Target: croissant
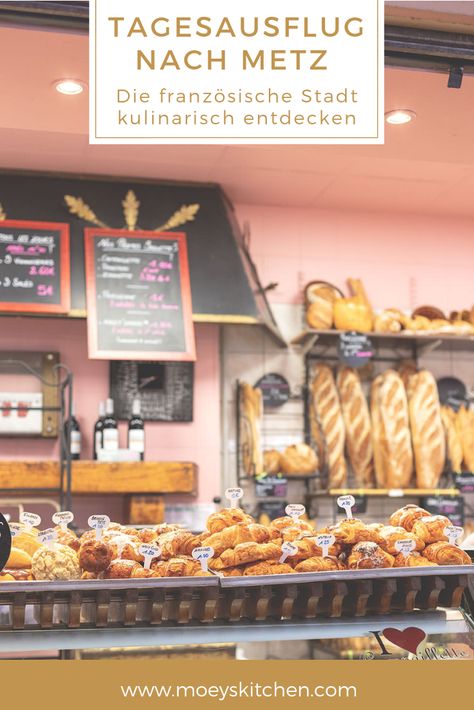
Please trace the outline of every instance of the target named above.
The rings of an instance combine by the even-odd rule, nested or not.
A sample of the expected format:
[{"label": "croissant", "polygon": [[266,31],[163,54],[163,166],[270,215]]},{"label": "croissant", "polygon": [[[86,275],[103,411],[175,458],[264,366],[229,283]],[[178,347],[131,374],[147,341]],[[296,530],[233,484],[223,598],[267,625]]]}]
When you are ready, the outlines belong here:
[{"label": "croissant", "polygon": [[155,570],[150,569],[146,569],[140,566],[141,567],[135,568],[132,571],[131,578],[149,578],[160,577],[161,575]]},{"label": "croissant", "polygon": [[232,567],[226,568],[219,572],[219,574],[225,577],[229,577],[242,576],[245,569],[245,566],[235,566],[237,567]]},{"label": "croissant", "polygon": [[[293,565],[302,560],[312,557],[318,557],[322,556],[322,549],[316,542],[316,537],[305,537],[305,538],[293,541],[293,543],[298,549],[298,551],[288,559],[288,562]],[[341,551],[341,546],[336,543],[328,548],[328,554],[335,556],[339,555]]]},{"label": "croissant", "polygon": [[214,555],[219,557],[227,548],[234,548],[239,544],[247,542],[267,543],[270,539],[270,534],[268,530],[265,526],[254,523],[248,525],[244,523],[239,524],[226,528],[220,532],[205,538],[202,543],[207,546],[211,546],[214,550]]},{"label": "croissant", "polygon": [[182,529],[182,526],[178,524],[174,524],[162,523],[157,525],[154,529],[156,533],[156,537],[163,534],[174,531]]},{"label": "croissant", "polygon": [[193,549],[200,546],[203,538],[203,534],[199,535],[195,535],[188,531],[182,529],[158,536],[157,541],[161,549],[161,558],[165,560],[183,555],[191,555]]},{"label": "croissant", "polygon": [[374,536],[374,531],[370,529],[360,520],[355,518],[346,519],[335,525],[326,527],[320,532],[334,535],[336,542],[343,544],[354,544],[363,541],[371,541]]},{"label": "croissant", "polygon": [[371,523],[366,525],[367,533],[368,537],[368,541],[374,542],[380,545],[382,541],[381,535],[380,534],[382,530],[385,526],[381,523]]},{"label": "croissant", "polygon": [[448,541],[448,537],[444,533],[445,528],[452,525],[451,521],[446,516],[439,515],[430,516],[424,517],[416,521],[412,529],[412,533],[417,537],[424,541],[425,544],[428,545],[438,541]]},{"label": "croissant", "polygon": [[137,537],[140,543],[146,543],[153,542],[158,538],[158,533],[156,529],[150,528],[144,528],[137,531]]},{"label": "croissant", "polygon": [[284,574],[294,574],[295,572],[291,566],[285,563],[280,563],[276,560],[267,560],[248,565],[244,569],[243,576],[261,575]]},{"label": "croissant", "polygon": [[199,562],[189,557],[176,557],[167,560],[163,560],[152,562],[151,569],[157,573],[157,576],[164,577],[176,577],[195,576],[197,572],[202,568]]},{"label": "croissant", "polygon": [[397,555],[399,552],[395,546],[395,542],[402,540],[413,540],[416,544],[415,550],[420,551],[424,549],[425,545],[424,541],[422,539],[412,532],[410,533],[401,527],[385,526],[378,532],[381,540],[379,544],[384,550],[392,555]]},{"label": "croissant", "polygon": [[207,521],[207,529],[213,534],[221,531],[227,527],[233,526],[238,523],[243,523],[250,524],[255,522],[252,517],[239,508],[232,508],[228,509],[224,509],[217,513],[212,514]]},{"label": "croissant", "polygon": [[274,531],[281,535],[284,530],[288,528],[297,526],[301,531],[306,531],[314,534],[315,530],[312,524],[308,521],[303,520],[299,518],[295,521],[292,517],[288,516],[284,516],[279,518],[274,519],[270,524],[270,530]]},{"label": "croissant", "polygon": [[394,557],[386,552],[374,542],[358,542],[353,548],[347,560],[349,569],[372,569],[393,567],[394,563]]},{"label": "croissant", "polygon": [[437,566],[437,563],[430,561],[419,552],[413,551],[408,555],[403,555],[402,553],[398,553],[395,557],[394,567],[404,567],[427,566]]},{"label": "croissant", "polygon": [[447,542],[439,541],[432,544],[428,545],[422,553],[429,561],[437,563],[439,565],[465,565],[472,564],[471,558],[465,551],[458,547]]},{"label": "croissant", "polygon": [[121,559],[112,561],[108,568],[104,574],[104,578],[109,579],[119,579],[130,578],[133,572],[142,567],[138,563],[132,560],[126,560]]},{"label": "croissant", "polygon": [[275,537],[281,537],[285,541],[291,542],[310,536],[314,536],[316,531],[314,529],[310,532],[309,530],[303,528],[299,525],[293,525],[282,529],[281,534]]},{"label": "croissant", "polygon": [[209,567],[213,570],[219,571],[228,567],[233,567],[261,560],[279,559],[281,555],[281,547],[273,542],[261,544],[253,542],[246,542],[238,545],[233,549],[226,549],[220,556],[209,561]]},{"label": "croissant", "polygon": [[414,523],[420,518],[430,516],[429,512],[418,506],[413,504],[408,504],[394,512],[390,517],[389,524],[395,527],[402,527],[411,533]]},{"label": "croissant", "polygon": [[295,572],[314,572],[338,570],[342,570],[347,569],[344,563],[336,557],[311,557],[298,563],[295,567]]}]

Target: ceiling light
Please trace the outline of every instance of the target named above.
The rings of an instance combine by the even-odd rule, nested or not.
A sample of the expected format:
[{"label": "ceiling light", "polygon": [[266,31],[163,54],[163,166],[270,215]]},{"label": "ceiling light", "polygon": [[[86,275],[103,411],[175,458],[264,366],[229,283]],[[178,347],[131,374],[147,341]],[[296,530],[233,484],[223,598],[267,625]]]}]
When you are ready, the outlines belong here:
[{"label": "ceiling light", "polygon": [[387,112],[385,115],[386,122],[393,125],[402,125],[408,123],[416,118],[416,112],[406,109],[398,109]]},{"label": "ceiling light", "polygon": [[54,86],[57,91],[62,94],[67,95],[76,95],[81,94],[84,90],[86,86],[84,82],[78,80],[72,79],[62,79],[54,82]]}]

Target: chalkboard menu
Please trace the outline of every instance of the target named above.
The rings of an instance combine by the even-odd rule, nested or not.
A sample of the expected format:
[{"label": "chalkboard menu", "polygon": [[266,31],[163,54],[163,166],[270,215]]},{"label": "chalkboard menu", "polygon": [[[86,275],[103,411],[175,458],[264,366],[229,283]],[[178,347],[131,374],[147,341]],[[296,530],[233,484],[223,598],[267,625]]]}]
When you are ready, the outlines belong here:
[{"label": "chalkboard menu", "polygon": [[454,477],[456,488],[463,493],[474,493],[474,472],[464,472],[459,474],[454,474]]},{"label": "chalkboard menu", "polygon": [[255,387],[261,389],[264,407],[269,408],[275,408],[283,405],[290,399],[290,387],[288,382],[284,377],[277,373],[269,373],[260,378],[255,385]]},{"label": "chalkboard menu", "polygon": [[373,356],[373,347],[371,341],[366,334],[351,331],[341,333],[339,337],[338,352],[339,357],[342,362],[350,367],[357,368],[361,367],[368,363]]},{"label": "chalkboard menu", "polygon": [[70,268],[69,245],[69,228],[68,224],[24,221],[0,220],[0,311],[44,313],[67,313],[70,308]]},{"label": "chalkboard menu", "polygon": [[420,502],[421,506],[427,510],[433,515],[443,515],[449,518],[454,525],[460,526],[464,526],[464,499],[460,496],[440,496],[430,496],[422,497]]},{"label": "chalkboard menu", "polygon": [[114,359],[190,361],[195,360],[195,351],[186,238],[184,234],[98,229],[85,229],[85,237],[89,356],[94,359]]}]

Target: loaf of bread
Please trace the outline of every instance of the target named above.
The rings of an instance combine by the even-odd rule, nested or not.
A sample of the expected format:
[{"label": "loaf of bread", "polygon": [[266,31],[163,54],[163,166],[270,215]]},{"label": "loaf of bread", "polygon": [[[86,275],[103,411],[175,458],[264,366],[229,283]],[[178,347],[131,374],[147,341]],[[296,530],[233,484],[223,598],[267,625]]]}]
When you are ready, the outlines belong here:
[{"label": "loaf of bread", "polygon": [[457,413],[456,420],[456,428],[462,445],[464,466],[469,471],[474,471],[474,411],[467,409],[463,404]]},{"label": "loaf of bread", "polygon": [[408,359],[404,359],[400,361],[398,368],[398,372],[401,378],[406,390],[408,387],[410,377],[417,373],[418,369],[416,364],[414,360]]},{"label": "loaf of bread", "polygon": [[280,461],[281,471],[289,476],[294,475],[309,475],[313,473],[318,469],[319,463],[315,451],[309,446],[304,443],[300,444],[288,446],[281,455]]},{"label": "loaf of bread", "polygon": [[361,487],[372,487],[374,480],[374,468],[371,424],[368,405],[362,389],[360,378],[356,370],[344,366],[337,375],[337,385],[345,427],[347,448],[350,462],[357,482]]},{"label": "loaf of bread", "polygon": [[410,420],[415,460],[417,487],[422,488],[437,488],[444,467],[446,454],[445,436],[441,416],[440,406],[436,382],[432,374],[425,369],[410,377],[408,389]]},{"label": "loaf of bread", "polygon": [[313,396],[310,396],[309,407],[309,421],[312,446],[316,453],[318,460],[320,470],[324,470],[326,463],[326,445],[324,437],[315,409],[314,400]]},{"label": "loaf of bread", "polygon": [[264,466],[261,436],[261,423],[263,412],[262,394],[260,389],[254,388],[247,383],[243,382],[239,386],[240,408],[240,443],[244,472],[248,475],[258,475],[264,471]]},{"label": "loaf of bread", "polygon": [[317,364],[314,370],[311,388],[311,395],[316,415],[325,439],[327,459],[327,464],[329,472],[329,487],[338,488],[345,485],[347,477],[347,467],[344,455],[345,437],[344,423],[338,394],[333,374],[331,368],[324,364]]},{"label": "loaf of bread", "polygon": [[454,410],[447,406],[441,406],[441,415],[446,438],[447,450],[452,472],[456,473],[460,473],[462,469],[463,453],[463,449],[462,440],[456,424],[457,416]]},{"label": "loaf of bread", "polygon": [[378,485],[390,488],[404,488],[409,485],[413,471],[413,456],[410,435],[408,406],[406,392],[400,375],[393,370],[388,370],[376,378],[372,384],[371,399],[371,409],[372,413],[374,458]]}]

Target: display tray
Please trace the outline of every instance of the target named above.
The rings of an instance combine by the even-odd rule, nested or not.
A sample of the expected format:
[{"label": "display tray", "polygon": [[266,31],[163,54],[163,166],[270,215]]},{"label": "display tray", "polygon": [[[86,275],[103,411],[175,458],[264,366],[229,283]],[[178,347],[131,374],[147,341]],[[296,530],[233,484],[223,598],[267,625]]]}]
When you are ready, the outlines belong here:
[{"label": "display tray", "polygon": [[474,566],[437,567],[309,573],[244,577],[203,577],[81,581],[73,582],[8,582],[0,585],[0,631],[25,630],[144,627],[175,624],[253,621],[264,621],[351,617],[435,609],[439,606],[447,608],[459,607],[469,582],[474,582]]}]

